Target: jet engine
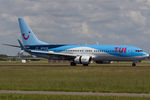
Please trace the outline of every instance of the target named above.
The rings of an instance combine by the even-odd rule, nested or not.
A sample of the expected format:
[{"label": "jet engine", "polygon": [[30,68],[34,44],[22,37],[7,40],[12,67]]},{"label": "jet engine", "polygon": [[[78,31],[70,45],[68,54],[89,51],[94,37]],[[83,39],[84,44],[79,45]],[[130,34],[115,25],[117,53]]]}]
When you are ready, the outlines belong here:
[{"label": "jet engine", "polygon": [[79,64],[87,64],[91,63],[92,57],[88,56],[78,56],[74,59],[74,63]]}]

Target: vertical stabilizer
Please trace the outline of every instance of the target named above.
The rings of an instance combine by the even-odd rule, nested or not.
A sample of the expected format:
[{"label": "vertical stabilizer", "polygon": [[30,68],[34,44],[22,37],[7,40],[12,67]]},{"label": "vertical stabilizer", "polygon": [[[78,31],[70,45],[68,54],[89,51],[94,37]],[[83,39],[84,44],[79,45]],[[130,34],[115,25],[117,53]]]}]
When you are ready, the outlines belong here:
[{"label": "vertical stabilizer", "polygon": [[18,18],[19,26],[20,26],[21,36],[23,44],[23,45],[27,46],[25,45],[45,45],[48,44],[39,40],[38,39],[34,34],[30,28],[26,23],[23,18]]}]

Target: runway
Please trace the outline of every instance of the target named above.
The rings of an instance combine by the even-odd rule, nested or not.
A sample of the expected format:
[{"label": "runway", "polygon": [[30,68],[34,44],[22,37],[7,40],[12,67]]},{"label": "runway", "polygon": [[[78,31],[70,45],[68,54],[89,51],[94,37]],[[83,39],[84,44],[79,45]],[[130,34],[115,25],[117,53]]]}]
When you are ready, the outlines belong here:
[{"label": "runway", "polygon": [[84,95],[89,96],[87,95],[92,96],[120,96],[135,97],[150,97],[150,94],[142,93],[138,94],[140,93],[101,93],[87,92],[69,92],[55,91],[22,91],[8,90],[0,90],[0,93],[13,93],[17,94],[15,93],[22,94],[38,94],[53,95]]}]

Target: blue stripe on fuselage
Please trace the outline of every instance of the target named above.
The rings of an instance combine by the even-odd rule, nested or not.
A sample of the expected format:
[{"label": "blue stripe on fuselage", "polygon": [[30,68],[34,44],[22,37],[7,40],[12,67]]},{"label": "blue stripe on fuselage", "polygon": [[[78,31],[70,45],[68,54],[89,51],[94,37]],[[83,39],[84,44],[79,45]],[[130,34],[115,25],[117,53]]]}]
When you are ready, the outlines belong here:
[{"label": "blue stripe on fuselage", "polygon": [[131,46],[119,45],[35,45],[33,46],[25,46],[27,49],[36,50],[48,51],[61,52],[65,50],[76,48],[81,47],[87,47],[92,48],[98,50],[100,50],[108,54],[114,55],[116,56],[129,57],[142,56],[147,54],[143,52],[139,53],[134,51],[137,50],[142,50],[139,48]]}]

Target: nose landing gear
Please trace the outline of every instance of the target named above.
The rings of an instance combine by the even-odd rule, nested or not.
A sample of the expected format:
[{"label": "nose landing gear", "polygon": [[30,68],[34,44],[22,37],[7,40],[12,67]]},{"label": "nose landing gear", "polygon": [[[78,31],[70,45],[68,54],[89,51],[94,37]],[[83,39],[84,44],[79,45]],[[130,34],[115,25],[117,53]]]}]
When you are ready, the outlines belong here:
[{"label": "nose landing gear", "polygon": [[140,61],[133,61],[132,66],[133,67],[137,66],[136,65],[136,63],[142,62]]},{"label": "nose landing gear", "polygon": [[135,67],[136,65],[137,64],[133,62],[132,65],[132,67]]}]

